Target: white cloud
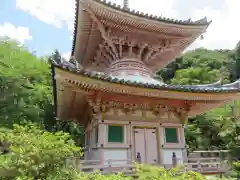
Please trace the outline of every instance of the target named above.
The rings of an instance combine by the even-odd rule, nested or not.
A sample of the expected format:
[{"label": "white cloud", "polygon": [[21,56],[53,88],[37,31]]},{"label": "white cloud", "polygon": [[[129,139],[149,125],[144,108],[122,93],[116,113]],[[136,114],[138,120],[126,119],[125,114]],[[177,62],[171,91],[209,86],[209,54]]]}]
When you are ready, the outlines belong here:
[{"label": "white cloud", "polygon": [[46,23],[51,24],[52,24],[58,27],[62,27],[63,25],[67,25],[70,30],[73,29],[73,24],[75,5],[75,1],[73,0],[16,0],[16,4],[17,8],[28,12],[32,15],[36,17],[40,20]]},{"label": "white cloud", "polygon": [[24,44],[25,40],[30,40],[32,39],[32,35],[31,37],[28,27],[23,27],[21,26],[17,27],[12,24],[8,23],[4,23],[3,25],[0,25],[0,36],[4,36],[17,40],[19,43]]},{"label": "white cloud", "polygon": [[240,12],[238,8],[239,6],[240,8],[240,1],[238,0],[225,0],[226,4],[225,9],[224,11],[220,11],[209,8],[210,7],[205,7],[205,8],[201,10],[197,10],[193,17],[194,19],[198,19],[203,16],[207,16],[208,18],[212,20],[212,24],[209,27],[207,31],[208,32],[204,34],[204,40],[197,40],[192,46],[192,48],[197,47],[203,47],[211,49],[233,49],[237,43],[240,39],[240,20],[239,22]]},{"label": "white cloud", "polygon": [[[206,16],[213,21],[209,28],[207,33],[204,34],[205,40],[197,40],[190,48],[203,47],[212,49],[219,48],[229,48],[229,49],[233,48],[240,38],[240,23],[238,19],[240,16],[240,12],[238,8],[240,7],[240,0],[225,0],[224,8],[219,9],[212,9],[210,4],[204,8],[200,9],[196,7],[193,7],[193,3],[189,3],[188,4],[189,0],[183,0],[181,4],[187,9],[191,9],[195,12],[192,14],[186,14],[191,11],[186,11],[182,12],[175,7],[177,0],[152,0],[144,1],[134,0],[130,0],[130,7],[140,11],[146,12],[150,14],[158,15],[162,15],[166,17],[175,18],[179,18],[183,16],[187,19],[188,17],[192,17],[192,19],[200,19]],[[73,29],[73,25],[75,5],[75,0],[16,0],[16,4],[18,8],[28,12],[42,21],[60,27],[66,24],[71,31]],[[110,0],[118,4],[122,4],[123,0]]]},{"label": "white cloud", "polygon": [[[176,0],[153,0],[141,1],[141,4],[139,0],[130,0],[129,3],[130,9],[133,9],[138,10],[138,11],[147,13],[160,16],[162,15],[166,17],[172,18],[176,17],[176,13],[173,8],[173,6]],[[110,0],[118,4],[123,4],[123,0]]]},{"label": "white cloud", "polygon": [[[57,27],[61,27],[66,24],[71,31],[73,28],[73,24],[75,8],[75,0],[20,0],[16,0],[16,5],[18,9],[29,12],[32,15],[36,17],[40,20],[46,23],[55,25]],[[159,15],[163,14],[166,16],[174,17],[174,13],[172,13],[173,11],[171,7],[172,7],[174,0],[167,0],[169,1],[162,0],[158,0],[156,3],[156,0],[152,0],[144,1],[140,4],[138,0],[133,0],[131,1],[130,2],[130,6],[137,10],[155,14]],[[117,3],[118,4],[122,4],[122,0],[110,0]],[[149,6],[149,4],[155,4],[157,8],[153,8],[152,6]],[[163,4],[164,1],[164,6]]]},{"label": "white cloud", "polygon": [[72,52],[66,52],[68,53],[63,53],[62,56],[64,59],[68,61],[70,59],[71,53]]}]

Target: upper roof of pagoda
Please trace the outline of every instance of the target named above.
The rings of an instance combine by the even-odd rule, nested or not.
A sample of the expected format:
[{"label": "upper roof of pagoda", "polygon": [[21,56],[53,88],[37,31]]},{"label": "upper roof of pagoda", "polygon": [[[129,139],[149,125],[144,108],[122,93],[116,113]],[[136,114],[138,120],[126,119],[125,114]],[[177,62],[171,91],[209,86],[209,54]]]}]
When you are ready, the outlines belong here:
[{"label": "upper roof of pagoda", "polygon": [[85,68],[97,71],[106,72],[114,61],[129,58],[141,61],[152,71],[162,68],[168,64],[194,41],[203,33],[204,33],[211,22],[204,18],[197,21],[192,21],[189,19],[184,21],[171,19],[152,15],[122,7],[113,3],[102,0],[76,0],[76,8],[74,34],[72,52],[72,56]]}]

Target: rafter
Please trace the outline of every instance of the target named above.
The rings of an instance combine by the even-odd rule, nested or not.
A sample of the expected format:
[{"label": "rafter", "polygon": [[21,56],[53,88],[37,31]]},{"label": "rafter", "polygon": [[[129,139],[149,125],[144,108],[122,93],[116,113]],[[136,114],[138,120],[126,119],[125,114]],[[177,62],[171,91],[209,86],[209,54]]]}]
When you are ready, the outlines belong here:
[{"label": "rafter", "polygon": [[84,11],[88,13],[90,18],[95,22],[100,32],[102,37],[107,43],[111,48],[115,55],[118,56],[118,54],[115,46],[109,37],[109,35],[107,34],[109,34],[106,30],[104,25],[101,22],[95,15],[91,10],[89,7],[89,5],[87,5],[82,1],[80,1],[85,7]]}]

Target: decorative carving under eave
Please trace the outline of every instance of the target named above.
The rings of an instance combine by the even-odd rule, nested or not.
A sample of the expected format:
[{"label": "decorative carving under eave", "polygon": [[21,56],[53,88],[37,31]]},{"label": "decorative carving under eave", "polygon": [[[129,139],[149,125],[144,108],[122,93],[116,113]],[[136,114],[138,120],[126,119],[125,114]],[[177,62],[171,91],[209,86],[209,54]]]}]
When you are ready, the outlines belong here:
[{"label": "decorative carving under eave", "polygon": [[152,111],[154,115],[159,117],[160,116],[167,112],[168,112],[169,108],[164,105],[158,104],[160,105],[156,105],[152,110]]},{"label": "decorative carving under eave", "polygon": [[179,108],[175,108],[171,109],[171,111],[177,119],[179,119],[182,124],[185,124],[185,121],[188,116],[189,109],[188,108],[184,108],[178,107]]},{"label": "decorative carving under eave", "polygon": [[91,108],[92,113],[90,114],[92,114],[92,118],[94,119],[98,119],[98,116],[101,112],[101,106],[102,102],[101,104],[102,99],[101,98],[101,94],[97,94],[97,97],[94,99],[90,97],[87,99],[88,103]]},{"label": "decorative carving under eave", "polygon": [[[144,119],[153,118],[160,118],[165,115],[169,113],[169,112],[173,114],[180,122],[184,124],[188,114],[188,109],[179,107],[180,108],[177,108],[169,107],[163,104],[158,104],[152,105],[147,103],[143,104],[125,103],[118,101],[105,101],[100,98],[94,100],[89,100],[89,104],[92,108],[92,111],[93,117],[97,118],[97,115],[102,114],[106,114],[110,113],[111,114],[116,111],[117,112],[118,111],[120,116],[143,116],[141,117],[142,119],[144,115]],[[141,115],[138,113],[142,111]],[[114,114],[117,116],[115,112]]]},{"label": "decorative carving under eave", "polygon": [[99,48],[96,51],[95,58],[94,56],[94,61],[98,63],[99,65],[99,63],[104,64],[105,67],[108,67],[111,62],[114,61],[112,60],[116,58],[114,54],[112,52],[106,44],[105,46],[105,41],[101,44],[99,44]]},{"label": "decorative carving under eave", "polygon": [[122,105],[122,112],[126,114],[126,115],[130,115],[134,113],[138,108],[137,104],[133,104],[125,103]]},{"label": "decorative carving under eave", "polygon": [[99,30],[104,31],[103,42],[99,46],[96,52],[94,59],[100,68],[109,68],[110,64],[116,60],[120,60],[126,58],[131,58],[139,60],[148,63],[152,60],[155,59],[163,53],[169,51],[174,51],[185,40],[190,38],[167,39],[156,39],[147,43],[140,37],[135,36],[128,33],[122,33],[116,32],[111,31],[110,27],[105,28],[104,24],[95,17],[101,24],[101,28]]},{"label": "decorative carving under eave", "polygon": [[96,24],[100,32],[102,37],[111,48],[112,51],[119,59],[116,47],[112,41],[109,35],[111,30],[109,29],[111,28],[106,28],[101,21],[97,18],[88,5],[87,6],[84,2],[80,1],[82,3],[86,6],[85,7],[84,11],[86,11],[89,15],[89,16]]}]

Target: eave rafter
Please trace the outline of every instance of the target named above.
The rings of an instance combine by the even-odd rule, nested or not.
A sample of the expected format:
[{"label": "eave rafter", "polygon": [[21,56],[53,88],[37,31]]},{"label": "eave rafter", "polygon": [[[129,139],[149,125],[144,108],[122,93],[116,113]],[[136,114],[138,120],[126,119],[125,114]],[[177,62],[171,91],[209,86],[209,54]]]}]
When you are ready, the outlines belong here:
[{"label": "eave rafter", "polygon": [[111,50],[114,54],[117,58],[118,56],[117,50],[111,39],[109,35],[110,33],[110,29],[106,29],[104,25],[102,23],[95,15],[90,8],[90,5],[89,4],[87,5],[82,1],[79,2],[82,3],[84,6],[86,8],[82,10],[88,13],[90,18],[95,22],[100,32],[102,37],[106,42],[111,49]]},{"label": "eave rafter", "polygon": [[107,47],[102,44],[104,43],[100,44],[99,43],[98,50],[97,48],[96,53],[94,58],[95,62],[97,62],[99,66],[103,65],[104,67],[108,67],[108,66],[114,58],[114,57],[110,55],[112,54],[109,54],[106,48]]},{"label": "eave rafter", "polygon": [[171,110],[171,111],[178,120],[179,118],[179,121],[183,124],[185,124],[185,122],[188,116],[189,110],[188,108],[184,108],[178,107],[180,108],[175,108]]}]

